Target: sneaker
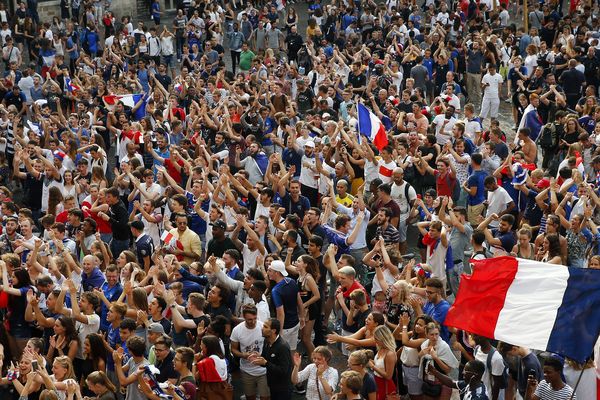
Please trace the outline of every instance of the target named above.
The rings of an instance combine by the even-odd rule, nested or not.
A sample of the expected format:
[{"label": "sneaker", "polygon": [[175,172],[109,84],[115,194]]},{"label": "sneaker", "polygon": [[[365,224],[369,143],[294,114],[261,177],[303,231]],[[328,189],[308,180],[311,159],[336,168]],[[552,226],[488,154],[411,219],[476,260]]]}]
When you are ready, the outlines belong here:
[{"label": "sneaker", "polygon": [[511,103],[511,99],[510,98],[506,98],[508,99],[505,99],[505,102],[510,104]]}]

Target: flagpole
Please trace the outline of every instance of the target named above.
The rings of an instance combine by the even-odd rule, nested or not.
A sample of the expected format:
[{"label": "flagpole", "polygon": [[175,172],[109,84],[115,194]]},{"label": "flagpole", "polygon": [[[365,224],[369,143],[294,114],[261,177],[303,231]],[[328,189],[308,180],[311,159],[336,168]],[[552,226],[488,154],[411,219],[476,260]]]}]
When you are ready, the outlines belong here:
[{"label": "flagpole", "polygon": [[573,391],[569,399],[569,400],[573,400],[577,389],[580,382],[582,378],[583,372],[584,374],[585,369],[583,366],[582,369],[580,373],[576,383],[573,389]]},{"label": "flagpole", "polygon": [[357,121],[358,126],[357,127],[357,134],[358,132],[357,138],[359,142],[359,144],[361,144],[361,140],[360,123],[360,113],[358,107],[358,106],[360,103],[360,98],[356,99],[355,97],[356,102],[355,109],[356,109]]}]

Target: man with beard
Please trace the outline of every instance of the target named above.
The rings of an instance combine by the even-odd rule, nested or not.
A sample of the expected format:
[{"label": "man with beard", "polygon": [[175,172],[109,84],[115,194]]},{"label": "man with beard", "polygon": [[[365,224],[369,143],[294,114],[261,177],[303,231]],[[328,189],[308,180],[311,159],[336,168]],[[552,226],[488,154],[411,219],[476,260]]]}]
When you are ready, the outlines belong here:
[{"label": "man with beard", "polygon": [[252,185],[256,185],[257,182],[262,181],[268,164],[268,158],[264,152],[262,152],[260,144],[257,142],[253,142],[248,148],[248,155],[242,160],[240,160],[241,148],[237,146],[235,156],[235,167],[245,169],[249,175],[248,179]]},{"label": "man with beard", "polygon": [[4,232],[0,237],[0,255],[9,253],[13,253],[16,246],[12,245],[16,240],[23,239],[23,236],[17,232],[18,228],[18,221],[16,217],[10,216],[6,218]]},{"label": "man with beard", "polygon": [[271,400],[287,400],[291,398],[291,375],[293,367],[292,359],[290,349],[288,345],[280,335],[281,329],[281,324],[279,320],[275,318],[271,318],[262,325],[262,334],[265,340],[261,354],[254,353],[249,356],[249,360],[252,364],[265,367],[267,372],[267,383],[269,387]]}]

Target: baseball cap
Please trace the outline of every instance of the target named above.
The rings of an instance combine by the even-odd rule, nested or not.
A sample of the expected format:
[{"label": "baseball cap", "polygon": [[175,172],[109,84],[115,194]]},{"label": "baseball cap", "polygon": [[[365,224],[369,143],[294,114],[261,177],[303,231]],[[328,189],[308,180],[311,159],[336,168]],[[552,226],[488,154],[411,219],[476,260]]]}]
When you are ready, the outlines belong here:
[{"label": "baseball cap", "polygon": [[284,262],[280,260],[273,260],[268,268],[274,271],[280,272],[283,276],[287,276],[288,274],[288,272],[286,271]]},{"label": "baseball cap", "polygon": [[544,178],[539,181],[538,180],[537,187],[540,189],[545,189],[549,187],[550,185],[550,181],[548,178]]},{"label": "baseball cap", "polygon": [[304,146],[306,147],[315,148],[315,144],[313,140],[309,140],[305,142]]},{"label": "baseball cap", "polygon": [[216,221],[215,222],[210,224],[212,226],[225,230],[227,229],[227,224],[222,220],[220,219]]},{"label": "baseball cap", "polygon": [[164,328],[160,323],[151,323],[148,329],[149,334],[150,333],[154,333],[163,334],[165,333]]}]

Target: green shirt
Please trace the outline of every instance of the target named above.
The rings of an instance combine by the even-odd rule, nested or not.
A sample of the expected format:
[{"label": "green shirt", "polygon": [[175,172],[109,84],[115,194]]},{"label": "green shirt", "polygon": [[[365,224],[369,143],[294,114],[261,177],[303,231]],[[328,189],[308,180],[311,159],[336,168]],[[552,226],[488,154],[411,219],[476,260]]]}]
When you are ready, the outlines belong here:
[{"label": "green shirt", "polygon": [[240,59],[239,66],[242,71],[249,71],[251,67],[252,63],[253,58],[254,59],[255,55],[252,51],[248,50],[249,51],[242,51],[240,54]]}]

